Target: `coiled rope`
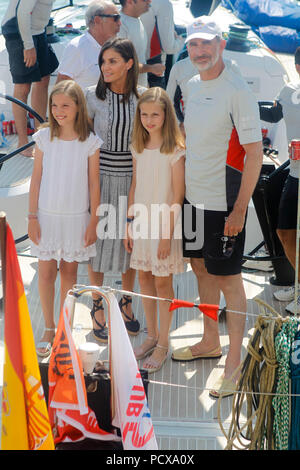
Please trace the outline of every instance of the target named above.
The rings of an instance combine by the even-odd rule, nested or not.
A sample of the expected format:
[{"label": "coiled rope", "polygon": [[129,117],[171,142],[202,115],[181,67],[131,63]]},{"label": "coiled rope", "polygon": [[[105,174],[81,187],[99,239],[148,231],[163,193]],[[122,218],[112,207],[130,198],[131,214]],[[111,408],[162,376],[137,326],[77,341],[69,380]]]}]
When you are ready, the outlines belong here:
[{"label": "coiled rope", "polygon": [[[240,377],[237,386],[237,392],[233,395],[232,406],[232,417],[228,432],[224,429],[220,415],[220,398],[218,405],[218,415],[220,427],[227,440],[226,449],[253,450],[259,450],[264,449],[273,450],[280,445],[286,446],[286,432],[288,434],[289,427],[287,399],[286,380],[288,369],[286,359],[290,352],[291,343],[296,333],[299,322],[298,318],[283,318],[270,306],[260,299],[256,299],[263,313],[257,319],[252,337],[249,341],[247,348],[248,353],[242,364]],[[240,421],[243,407],[246,407],[246,422],[241,426]],[[280,368],[281,380],[277,383],[277,373]],[[283,344],[284,351],[279,352]],[[263,307],[270,312],[263,312]],[[275,392],[280,394],[274,396]],[[274,403],[276,408],[274,414]]]},{"label": "coiled rope", "polygon": [[290,398],[288,397],[289,389],[290,367],[290,357],[291,347],[298,329],[299,321],[298,317],[291,317],[288,322],[285,322],[281,330],[275,338],[276,359],[278,363],[278,381],[276,390],[280,395],[273,398],[272,402],[275,413],[274,420],[275,450],[288,450],[289,433],[290,423]]}]

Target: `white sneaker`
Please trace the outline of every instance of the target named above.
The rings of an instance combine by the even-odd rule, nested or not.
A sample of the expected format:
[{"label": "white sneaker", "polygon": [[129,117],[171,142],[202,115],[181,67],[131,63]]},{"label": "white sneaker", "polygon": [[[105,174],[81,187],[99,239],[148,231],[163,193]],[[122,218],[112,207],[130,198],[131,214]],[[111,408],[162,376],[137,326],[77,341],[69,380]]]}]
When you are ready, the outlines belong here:
[{"label": "white sneaker", "polygon": [[295,290],[294,286],[290,286],[290,287],[279,290],[273,293],[275,299],[284,302],[290,302],[294,299],[295,295]]},{"label": "white sneaker", "polygon": [[271,261],[258,261],[259,257],[267,257],[268,255],[264,248],[262,248],[255,253],[255,258],[256,256],[257,260],[248,260],[243,264],[243,268],[251,269],[261,271],[270,272],[274,270],[273,266]]},{"label": "white sneaker", "polygon": [[285,309],[287,312],[297,315],[295,314],[300,314],[300,294],[297,299],[297,306],[294,300],[289,304],[288,304]]}]

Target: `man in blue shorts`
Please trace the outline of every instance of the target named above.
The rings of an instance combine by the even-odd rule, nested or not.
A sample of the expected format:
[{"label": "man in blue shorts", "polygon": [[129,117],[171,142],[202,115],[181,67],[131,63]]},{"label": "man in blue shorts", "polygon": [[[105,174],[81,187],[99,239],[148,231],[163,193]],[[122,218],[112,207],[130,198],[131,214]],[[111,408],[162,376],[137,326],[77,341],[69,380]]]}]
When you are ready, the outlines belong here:
[{"label": "man in blue shorts", "polygon": [[[246,315],[233,312],[246,312],[247,302],[241,274],[245,235],[245,222],[248,204],[258,180],[262,163],[262,139],[258,105],[254,96],[242,77],[224,64],[222,56],[226,43],[222,38],[221,30],[211,17],[203,16],[196,19],[187,29],[187,46],[190,59],[199,71],[199,75],[194,76],[187,85],[187,99],[184,124],[186,135],[186,197],[183,209],[183,230],[184,256],[191,258],[192,268],[197,278],[201,303],[219,304],[219,292],[223,292],[226,301],[227,325],[230,343],[224,373],[210,394],[217,398],[223,391],[226,396],[234,390],[240,358]],[[173,351],[173,360],[185,361],[208,358],[218,358],[222,355],[218,327],[218,323],[204,315],[204,332],[200,343]]]},{"label": "man in blue shorts", "polygon": [[[33,83],[31,98],[31,106],[41,117],[45,119],[47,106],[48,94],[48,89],[50,74],[58,67],[58,61],[52,49],[48,44],[45,28],[48,24],[53,4],[55,0],[10,0],[6,13],[2,22],[2,32],[5,38],[9,59],[10,70],[14,85],[14,97],[22,102],[26,103]],[[18,145],[22,146],[28,143],[27,128],[26,111],[18,105],[13,104],[13,110],[18,138]],[[32,156],[32,148],[23,151],[23,155],[28,156]]]}]

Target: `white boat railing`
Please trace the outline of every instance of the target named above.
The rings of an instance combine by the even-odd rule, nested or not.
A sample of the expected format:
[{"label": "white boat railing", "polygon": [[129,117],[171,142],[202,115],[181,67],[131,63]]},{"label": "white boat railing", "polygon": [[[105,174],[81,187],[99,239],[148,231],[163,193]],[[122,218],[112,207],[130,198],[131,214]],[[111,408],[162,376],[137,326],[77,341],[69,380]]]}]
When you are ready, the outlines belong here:
[{"label": "white boat railing", "polygon": [[[9,95],[0,93],[0,99],[4,99],[9,101],[18,105],[24,109],[28,112],[42,124],[45,120],[35,111],[31,107],[17,99]],[[8,153],[1,156],[0,159],[0,172],[3,163],[22,152],[26,149],[34,145],[34,140],[25,145],[20,147]],[[21,243],[28,239],[28,234],[25,234],[15,240],[15,244]]]}]

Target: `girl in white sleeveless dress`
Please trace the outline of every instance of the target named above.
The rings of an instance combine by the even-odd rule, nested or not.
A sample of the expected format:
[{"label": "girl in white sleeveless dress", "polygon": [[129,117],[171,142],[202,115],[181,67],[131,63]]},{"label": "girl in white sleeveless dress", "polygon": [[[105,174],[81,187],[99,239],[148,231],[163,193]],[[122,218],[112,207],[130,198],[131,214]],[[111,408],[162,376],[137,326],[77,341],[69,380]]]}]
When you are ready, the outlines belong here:
[{"label": "girl in white sleeveless dress", "polygon": [[[185,271],[182,251],[181,228],[181,208],[185,192],[184,175],[185,150],[183,137],[178,127],[173,107],[167,94],[162,88],[154,87],[146,91],[138,101],[132,139],[133,175],[128,201],[127,235],[124,241],[125,247],[131,254],[130,267],[138,270],[141,294],[170,299],[174,299],[173,282],[173,274]],[[169,302],[159,301],[160,328],[158,328],[157,308],[156,301],[143,298],[143,303],[146,319],[148,335],[144,343],[135,350],[136,359],[141,359],[152,353],[143,364],[143,368],[151,372],[159,371],[167,357],[169,331],[173,314],[168,311]]]},{"label": "girl in white sleeveless dress", "polygon": [[99,151],[102,141],[90,130],[84,95],[81,88],[72,80],[61,82],[54,87],[49,99],[49,124],[44,125],[32,136],[36,143],[34,151],[34,165],[29,196],[28,234],[31,241],[31,254],[38,258],[39,291],[45,324],[44,334],[37,346],[37,354],[45,358],[51,351],[51,344],[55,335],[54,306],[55,283],[58,265],[61,279],[60,294],[61,310],[68,290],[76,283],[78,262],[88,261],[90,257],[95,255],[96,227],[98,220],[96,212],[100,202],[99,177]]}]

